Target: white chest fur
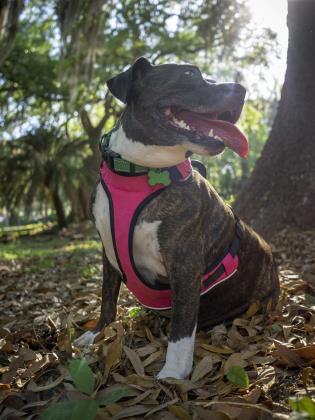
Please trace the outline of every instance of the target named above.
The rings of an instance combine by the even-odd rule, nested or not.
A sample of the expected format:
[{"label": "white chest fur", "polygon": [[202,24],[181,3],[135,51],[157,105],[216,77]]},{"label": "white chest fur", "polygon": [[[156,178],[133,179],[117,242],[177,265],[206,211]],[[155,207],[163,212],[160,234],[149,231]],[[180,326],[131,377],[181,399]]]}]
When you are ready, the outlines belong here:
[{"label": "white chest fur", "polygon": [[144,221],[135,226],[133,244],[133,254],[135,263],[138,270],[145,278],[148,282],[154,282],[154,281],[158,275],[166,277],[166,271],[163,262],[158,241],[158,236],[157,234],[161,221],[148,222]]},{"label": "white chest fur", "polygon": [[[137,224],[134,231],[133,244],[133,255],[136,266],[138,270],[147,281],[152,282],[158,275],[162,276],[166,276],[166,272],[163,263],[158,240],[157,231],[162,221],[147,222],[143,221]],[[110,220],[109,202],[106,194],[101,184],[98,184],[96,192],[95,199],[92,210],[95,220],[95,224],[101,238],[105,251],[107,257],[110,263],[120,272],[115,253],[113,243],[111,231]]]}]

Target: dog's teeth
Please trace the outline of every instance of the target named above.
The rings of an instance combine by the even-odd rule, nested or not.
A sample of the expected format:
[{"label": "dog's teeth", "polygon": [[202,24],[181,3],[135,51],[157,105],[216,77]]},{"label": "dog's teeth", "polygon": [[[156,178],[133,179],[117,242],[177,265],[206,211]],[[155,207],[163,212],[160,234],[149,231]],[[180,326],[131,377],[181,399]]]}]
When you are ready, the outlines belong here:
[{"label": "dog's teeth", "polygon": [[185,129],[190,131],[191,130],[190,126],[185,123],[185,121],[176,119],[177,118],[173,117],[172,120],[179,128]]},{"label": "dog's teeth", "polygon": [[214,137],[214,133],[213,129],[211,129],[208,134],[209,137]]},{"label": "dog's teeth", "polygon": [[218,140],[222,141],[222,138],[216,135],[213,137]]},{"label": "dog's teeth", "polygon": [[180,121],[179,122],[179,126],[182,128],[186,129],[190,129],[190,127],[182,120]]}]

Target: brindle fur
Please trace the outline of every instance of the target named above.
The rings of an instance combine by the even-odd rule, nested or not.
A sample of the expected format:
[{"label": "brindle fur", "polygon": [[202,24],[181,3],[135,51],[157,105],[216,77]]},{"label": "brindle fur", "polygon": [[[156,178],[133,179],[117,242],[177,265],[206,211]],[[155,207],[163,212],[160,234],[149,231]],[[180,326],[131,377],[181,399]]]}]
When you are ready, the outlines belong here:
[{"label": "brindle fur", "polygon": [[[254,302],[259,301],[265,310],[270,299],[274,307],[278,299],[279,284],[277,271],[270,246],[249,227],[241,221],[244,232],[239,251],[239,267],[236,274],[207,293],[200,297],[200,282],[207,265],[222,256],[232,242],[235,232],[235,219],[231,208],[227,206],[208,182],[194,170],[192,179],[184,183],[172,184],[146,206],[139,216],[137,223],[146,222],[161,221],[158,231],[158,240],[167,276],[156,280],[169,283],[173,293],[170,336],[172,342],[191,335],[197,320],[199,328],[205,328],[228,320],[244,312]],[[176,74],[179,66],[166,65],[156,67],[150,80],[143,69],[147,64],[142,62],[141,77],[131,81],[127,70],[117,85],[116,78],[109,86],[116,96],[128,104],[121,122],[128,137],[146,144],[177,144],[187,140],[180,134],[174,133],[170,139],[170,129],[164,130],[158,119],[158,115],[152,104],[147,101],[156,95],[161,105],[170,95],[175,103],[194,102],[194,109],[204,110],[206,99],[209,103],[209,94],[203,93],[207,83],[204,79],[192,82],[200,95],[190,95],[185,90],[183,95],[176,95],[174,86],[181,87]],[[120,275],[110,266],[104,252],[104,272],[101,316],[96,331],[114,319],[120,283]],[[207,109],[218,109],[220,98],[220,87],[222,92],[227,86],[210,84],[209,88],[213,95]],[[212,142],[209,147],[209,154],[218,154],[223,143]],[[170,72],[174,77],[159,90],[155,89]],[[239,92],[235,94],[236,100],[241,101]],[[199,138],[196,142],[203,145],[204,139]],[[150,90],[144,94],[143,89]],[[127,88],[131,83],[132,89]]]},{"label": "brindle fur", "polygon": [[[193,171],[193,178],[188,182],[183,184],[174,184],[167,188],[144,208],[139,217],[137,223],[161,220],[158,235],[160,250],[167,272],[167,278],[158,278],[158,282],[169,283],[174,292],[177,311],[173,313],[171,336],[172,342],[191,333],[198,317],[198,328],[206,328],[231,319],[243,313],[253,302],[260,302],[264,311],[270,299],[275,306],[278,299],[279,287],[277,270],[269,245],[248,226],[241,221],[244,232],[239,251],[239,267],[237,273],[230,278],[199,298],[200,279],[210,261],[216,261],[228,248],[235,234],[235,219],[230,207],[226,205],[213,188],[198,172]],[[116,270],[112,268],[104,254],[104,278],[101,315],[97,330],[114,320],[114,315],[121,279]],[[160,315],[168,315],[169,311],[160,311]],[[185,223],[178,223],[178,220],[185,220]]]},{"label": "brindle fur", "polygon": [[[192,302],[190,293],[192,288],[190,275],[199,277],[196,286],[199,291],[200,275],[204,273],[209,262],[215,261],[224,254],[233,240],[235,232],[235,220],[234,215],[230,207],[226,205],[213,188],[199,173],[194,171],[192,181],[184,185],[173,185],[162,193],[145,208],[139,218],[137,222],[146,221],[162,220],[158,234],[161,253],[172,286],[172,282],[179,281],[182,288],[189,291],[184,305],[186,314],[194,312],[195,302]],[[278,274],[270,246],[247,225],[241,221],[244,232],[238,255],[240,261],[238,271],[233,277],[222,283],[200,298],[198,321],[199,327],[206,327],[229,320],[245,311],[253,303],[257,301],[261,303],[264,308],[271,298],[274,305],[277,301],[279,293]],[[172,271],[182,271],[192,274],[177,279],[173,277]],[[184,227],[176,221],[185,219]]]}]

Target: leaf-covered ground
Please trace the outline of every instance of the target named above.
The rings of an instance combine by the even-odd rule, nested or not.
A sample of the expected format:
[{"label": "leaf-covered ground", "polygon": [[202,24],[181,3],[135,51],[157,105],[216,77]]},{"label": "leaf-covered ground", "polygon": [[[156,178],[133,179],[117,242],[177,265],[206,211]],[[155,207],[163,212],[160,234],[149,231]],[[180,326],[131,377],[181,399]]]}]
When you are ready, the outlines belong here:
[{"label": "leaf-covered ground", "polygon": [[[90,225],[80,225],[67,230],[58,235],[44,233],[0,244],[0,419],[30,418],[36,419],[49,407],[69,401],[75,404],[75,414],[67,413],[64,405],[63,414],[56,414],[56,418],[88,419],[95,417],[99,419],[147,418],[152,419],[232,419],[315,418],[314,406],[310,398],[314,393],[313,377],[315,373],[315,295],[311,286],[315,286],[315,232],[284,231],[275,238],[273,246],[280,267],[282,294],[277,310],[266,317],[260,316],[258,304],[252,305],[248,312],[228,326],[219,325],[208,332],[201,332],[197,335],[193,372],[189,379],[183,381],[171,380],[160,383],[154,377],[163,364],[167,342],[168,321],[140,308],[124,288],[121,292],[117,321],[105,329],[87,352],[72,346],[73,339],[94,325],[100,309],[101,265],[100,245]],[[292,414],[288,400],[296,398],[303,402],[295,406],[298,410],[308,412],[305,418],[299,413]],[[79,359],[74,365],[73,358]]]}]

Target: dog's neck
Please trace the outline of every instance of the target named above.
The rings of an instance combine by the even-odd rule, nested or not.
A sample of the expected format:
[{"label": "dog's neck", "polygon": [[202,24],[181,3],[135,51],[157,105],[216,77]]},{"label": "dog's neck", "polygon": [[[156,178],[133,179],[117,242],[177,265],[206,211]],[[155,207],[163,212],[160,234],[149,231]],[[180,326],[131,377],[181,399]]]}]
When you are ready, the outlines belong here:
[{"label": "dog's neck", "polygon": [[167,146],[147,145],[133,140],[127,137],[121,123],[118,128],[111,136],[109,145],[110,149],[119,154],[126,160],[135,164],[152,168],[158,168],[174,166],[184,161],[187,157],[187,148],[181,145]]}]

